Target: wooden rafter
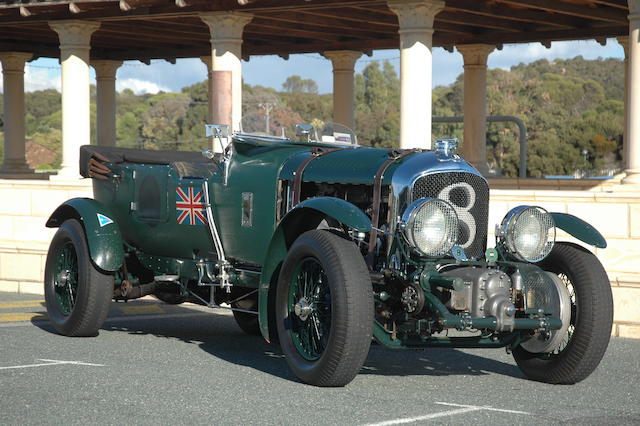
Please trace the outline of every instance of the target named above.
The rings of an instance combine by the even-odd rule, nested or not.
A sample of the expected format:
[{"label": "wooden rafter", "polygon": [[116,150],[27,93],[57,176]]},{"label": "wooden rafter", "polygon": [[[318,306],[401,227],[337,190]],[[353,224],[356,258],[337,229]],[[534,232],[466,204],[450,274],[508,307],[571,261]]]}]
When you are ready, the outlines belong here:
[{"label": "wooden rafter", "polygon": [[[252,13],[255,17],[245,28],[243,39],[243,55],[286,54],[348,49],[366,51],[399,47],[398,18],[388,7],[386,0],[92,0],[55,1],[27,0],[0,1],[0,50],[30,51],[38,55],[58,56],[57,35],[48,26],[49,21],[63,19],[89,19],[101,22],[101,27],[93,34],[91,54],[93,58],[122,59],[140,59],[191,57],[210,54],[209,29],[198,17],[200,12],[234,10]],[[445,9],[435,17],[434,46],[453,46],[457,44],[478,43],[498,44],[594,38],[600,40],[628,33],[628,6],[625,0],[445,0]]]}]

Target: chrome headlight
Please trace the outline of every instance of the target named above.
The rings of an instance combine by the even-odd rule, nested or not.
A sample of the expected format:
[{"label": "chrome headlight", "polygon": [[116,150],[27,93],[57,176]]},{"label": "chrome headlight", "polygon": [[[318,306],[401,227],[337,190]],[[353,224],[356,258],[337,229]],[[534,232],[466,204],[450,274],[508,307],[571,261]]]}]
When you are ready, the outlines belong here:
[{"label": "chrome headlight", "polygon": [[421,253],[427,256],[435,256],[444,254],[451,250],[458,237],[458,218],[454,209],[448,202],[438,199],[420,198],[408,206],[403,215],[400,226],[408,242]]},{"label": "chrome headlight", "polygon": [[504,218],[496,233],[497,245],[520,261],[537,262],[545,258],[553,248],[555,241],[555,224],[550,214],[541,207],[533,206],[518,206],[509,211]]}]

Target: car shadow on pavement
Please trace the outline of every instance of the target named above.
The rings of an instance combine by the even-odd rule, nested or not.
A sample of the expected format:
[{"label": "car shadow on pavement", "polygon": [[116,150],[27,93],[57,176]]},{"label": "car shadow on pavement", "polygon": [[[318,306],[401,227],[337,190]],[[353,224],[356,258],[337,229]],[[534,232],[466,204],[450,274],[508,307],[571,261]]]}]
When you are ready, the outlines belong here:
[{"label": "car shadow on pavement", "polygon": [[[261,337],[247,335],[239,329],[231,315],[216,312],[198,313],[186,307],[171,306],[171,314],[194,314],[157,317],[149,317],[141,316],[133,319],[110,317],[101,329],[105,331],[125,332],[131,335],[152,335],[162,338],[173,339],[192,344],[197,344],[204,351],[218,358],[234,364],[249,367],[268,374],[292,381],[298,381],[289,369],[279,346],[265,342]],[[455,349],[393,350],[373,343],[360,374],[390,376],[433,376],[497,374],[519,378],[525,378],[515,364],[503,362]],[[48,321],[33,321],[34,325],[46,331],[56,333]],[[491,350],[486,351],[489,356]]]},{"label": "car shadow on pavement", "polygon": [[[520,369],[514,364],[504,362],[452,348],[430,348],[422,350],[405,350],[389,349],[373,343],[360,374],[368,374],[390,376],[416,376],[423,375],[427,376],[478,375],[496,374],[518,378],[525,378]],[[503,349],[482,349],[483,353],[489,355]]]}]

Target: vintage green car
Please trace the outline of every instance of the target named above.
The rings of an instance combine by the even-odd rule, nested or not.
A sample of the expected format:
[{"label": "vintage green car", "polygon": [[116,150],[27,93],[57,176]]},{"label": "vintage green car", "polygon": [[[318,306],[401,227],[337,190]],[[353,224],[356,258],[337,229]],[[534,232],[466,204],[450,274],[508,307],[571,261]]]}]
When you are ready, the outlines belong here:
[{"label": "vintage green car", "polygon": [[230,135],[225,125],[206,126],[214,147],[221,146],[220,153],[139,150],[92,146],[81,147],[81,174],[93,179],[94,199],[77,198],[67,201],[54,211],[46,225],[59,228],[50,245],[45,272],[45,295],[50,319],[57,331],[68,336],[95,336],[106,318],[111,300],[128,300],[151,294],[168,303],[194,302],[214,308],[231,309],[240,329],[279,344],[290,368],[302,382],[320,386],[345,386],[362,368],[373,340],[389,348],[508,348],[527,378],[550,383],[575,383],[587,377],[598,365],[609,343],[613,312],[610,283],[598,259],[579,244],[555,241],[556,227],[591,246],[606,247],[605,239],[592,226],[573,216],[524,205],[512,209],[497,226],[495,247],[487,248],[489,193],[487,180],[455,153],[456,140],[437,139],[434,150],[398,150],[358,146],[352,134],[336,127],[317,137],[314,127],[299,124],[295,138],[279,138],[238,133]]}]

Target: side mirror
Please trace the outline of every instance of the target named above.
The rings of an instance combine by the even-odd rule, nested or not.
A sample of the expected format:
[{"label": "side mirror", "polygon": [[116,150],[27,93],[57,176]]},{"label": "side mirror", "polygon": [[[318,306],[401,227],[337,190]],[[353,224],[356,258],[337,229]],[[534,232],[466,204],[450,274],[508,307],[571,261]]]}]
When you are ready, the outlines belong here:
[{"label": "side mirror", "polygon": [[215,158],[215,152],[212,150],[205,150],[203,151],[202,152],[202,156],[210,160]]},{"label": "side mirror", "polygon": [[229,138],[229,126],[224,124],[205,124],[205,129],[206,137],[221,138]]},{"label": "side mirror", "polygon": [[302,139],[305,139],[308,143],[311,139],[311,135],[313,131],[314,133],[314,129],[313,125],[307,124],[296,124],[295,126],[296,136]]},{"label": "side mirror", "polygon": [[[229,139],[230,135],[229,126],[224,124],[205,124],[205,131],[206,137],[214,139],[212,149],[213,152],[219,152],[223,153],[227,147],[229,143]],[[216,149],[215,139],[218,139],[220,146],[220,150]]]}]

